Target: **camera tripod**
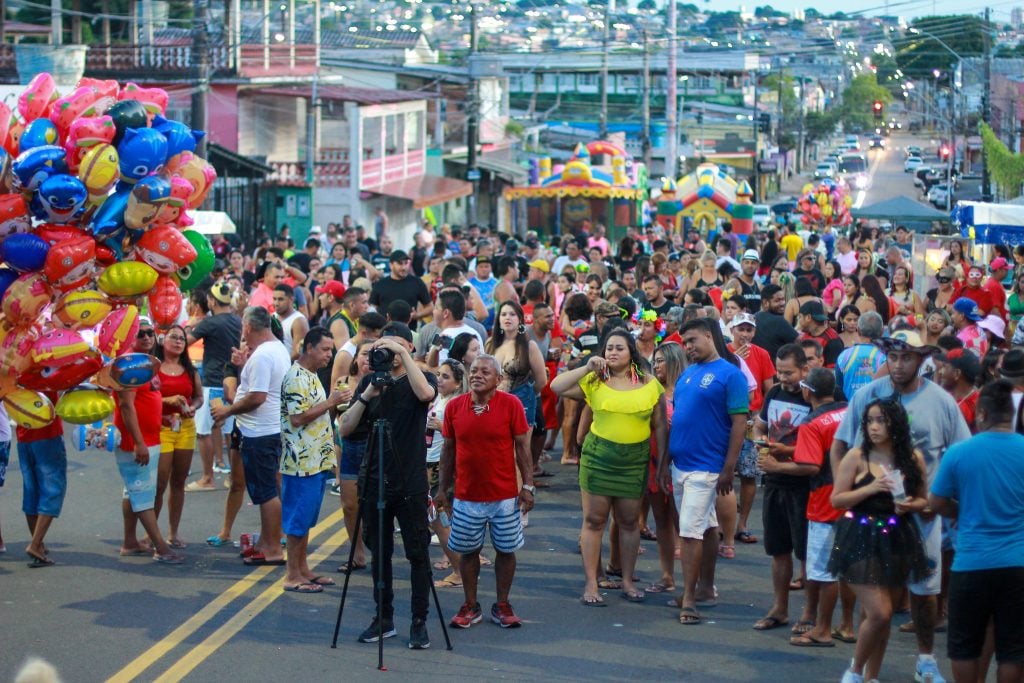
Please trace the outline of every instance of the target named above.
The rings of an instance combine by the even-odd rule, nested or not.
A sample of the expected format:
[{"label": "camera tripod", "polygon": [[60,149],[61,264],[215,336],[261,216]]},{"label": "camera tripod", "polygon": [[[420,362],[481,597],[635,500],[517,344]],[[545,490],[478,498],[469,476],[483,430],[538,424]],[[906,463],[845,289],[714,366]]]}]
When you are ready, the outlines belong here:
[{"label": "camera tripod", "polygon": [[[372,564],[377,570],[373,578],[377,594],[376,607],[377,622],[378,670],[386,671],[383,660],[383,622],[382,605],[385,587],[382,573],[382,564],[383,558],[379,556],[384,546],[384,533],[383,514],[385,506],[384,471],[384,458],[385,442],[391,445],[394,453],[389,421],[385,418],[377,418],[374,422],[373,431],[377,461],[377,530],[376,560]],[[336,649],[354,561],[355,541],[361,531],[369,491],[365,487],[360,496],[360,513],[357,517],[350,544],[349,556],[331,647]],[[429,562],[428,548],[423,550],[427,558],[430,575],[429,583],[435,606],[444,636],[447,651],[453,649],[439,601],[438,593],[434,585],[432,569]],[[422,539],[418,539],[414,542],[423,543]],[[410,538],[418,536],[411,533]]]}]

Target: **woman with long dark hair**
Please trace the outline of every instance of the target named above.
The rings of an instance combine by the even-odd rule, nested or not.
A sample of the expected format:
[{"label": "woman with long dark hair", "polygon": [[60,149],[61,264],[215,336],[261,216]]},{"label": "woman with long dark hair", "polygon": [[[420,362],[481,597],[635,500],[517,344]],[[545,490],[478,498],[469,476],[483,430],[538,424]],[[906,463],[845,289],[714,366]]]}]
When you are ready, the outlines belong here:
[{"label": "woman with long dark hair", "polygon": [[925,313],[925,306],[916,292],[912,288],[912,274],[910,268],[905,265],[899,265],[894,268],[891,286],[888,293],[889,297],[895,304],[899,315],[907,316]]},{"label": "woman with long dark hair", "polygon": [[862,445],[849,451],[843,458],[836,475],[831,500],[833,507],[848,510],[836,523],[836,534],[828,570],[851,585],[864,611],[853,660],[845,680],[871,680],[878,677],[888,641],[893,613],[899,606],[903,589],[909,579],[922,580],[929,572],[918,527],[908,513],[922,512],[928,505],[924,457],[913,446],[907,413],[898,400],[886,399],[869,402],[862,417],[861,428]]},{"label": "woman with long dark hair", "polygon": [[463,363],[464,366],[469,367],[476,358],[482,351],[481,345],[477,335],[469,332],[463,332],[456,336],[452,341],[449,351],[448,357]]},{"label": "woman with long dark hair", "polygon": [[156,348],[156,355],[162,362],[158,373],[162,400],[161,448],[158,466],[155,512],[158,519],[163,505],[164,491],[171,488],[168,496],[169,522],[168,544],[175,549],[182,549],[186,547],[179,534],[179,528],[185,496],[185,487],[196,443],[195,412],[204,403],[200,377],[187,352],[187,333],[181,325],[174,325],[169,328]]},{"label": "woman with long dark hair", "polygon": [[838,323],[838,332],[840,337],[843,341],[844,347],[849,348],[859,342],[860,337],[858,329],[858,322],[861,314],[859,309],[853,305],[846,305],[840,309],[837,315]]},{"label": "woman with long dark hair", "polygon": [[878,280],[874,275],[866,275],[861,278],[862,295],[857,304],[861,311],[873,310],[879,314],[882,318],[884,323],[888,325],[892,312],[892,304],[889,298],[887,297]]},{"label": "woman with long dark hair", "polygon": [[536,422],[538,388],[546,385],[547,379],[544,359],[536,342],[530,338],[524,322],[525,318],[522,307],[516,301],[506,300],[497,307],[492,334],[485,347],[487,353],[493,356],[502,365],[503,375],[498,389],[515,395],[524,407],[527,424],[532,428]]},{"label": "woman with long dark hair", "polygon": [[586,587],[580,601],[587,606],[600,606],[605,604],[598,587],[601,541],[609,513],[614,511],[618,529],[624,599],[641,603],[647,594],[634,585],[634,573],[640,540],[639,517],[641,498],[646,487],[650,455],[650,438],[654,435],[659,453],[665,453],[667,445],[664,388],[648,371],[629,330],[615,327],[606,334],[599,350],[584,366],[562,374],[553,381],[551,387],[556,394],[587,402],[593,410],[593,422],[582,446],[579,475],[584,517],[581,542]]}]

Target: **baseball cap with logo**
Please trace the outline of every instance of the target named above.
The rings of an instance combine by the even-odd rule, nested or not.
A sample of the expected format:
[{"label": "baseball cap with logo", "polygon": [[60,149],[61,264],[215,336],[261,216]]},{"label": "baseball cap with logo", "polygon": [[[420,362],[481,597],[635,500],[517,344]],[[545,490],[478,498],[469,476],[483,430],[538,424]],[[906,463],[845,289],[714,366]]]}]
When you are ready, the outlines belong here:
[{"label": "baseball cap with logo", "polygon": [[747,260],[760,261],[760,257],[756,249],[747,249],[743,254],[741,260]]},{"label": "baseball cap with logo", "polygon": [[976,303],[972,300],[966,297],[960,297],[954,302],[953,307],[954,311],[958,312],[968,319],[975,322],[981,321],[984,317],[981,313]]},{"label": "baseball cap with logo", "polygon": [[735,315],[729,323],[728,327],[731,329],[742,324],[747,324],[756,328],[757,325],[755,317],[749,313],[743,312]]}]

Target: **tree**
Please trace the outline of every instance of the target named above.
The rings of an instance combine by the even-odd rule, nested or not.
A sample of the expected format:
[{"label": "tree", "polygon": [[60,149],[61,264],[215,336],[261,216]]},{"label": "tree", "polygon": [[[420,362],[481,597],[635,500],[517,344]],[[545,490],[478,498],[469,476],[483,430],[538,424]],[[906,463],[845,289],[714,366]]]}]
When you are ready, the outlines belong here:
[{"label": "tree", "polygon": [[654,0],[640,0],[636,8],[640,11],[649,11],[653,12],[657,11],[657,6]]},{"label": "tree", "polygon": [[735,31],[737,29],[742,27],[742,19],[739,12],[735,11],[728,11],[726,12],[719,12],[710,14],[705,22],[705,26],[708,32],[712,35]]},{"label": "tree", "polygon": [[1024,185],[1024,155],[1012,153],[986,124],[981,123],[979,127],[986,157],[986,162],[992,174],[992,178],[1007,197],[1014,198],[1019,196]]},{"label": "tree", "polygon": [[986,29],[982,18],[970,15],[920,17],[915,20],[911,28],[938,36],[942,42],[924,33],[915,33],[909,31],[892,39],[898,68],[910,79],[933,78],[933,70],[938,69],[944,73],[939,80],[948,80],[957,58],[953,52],[962,57],[983,55]]},{"label": "tree", "polygon": [[823,17],[821,12],[814,8],[806,8],[804,12],[805,19],[809,20],[814,19],[819,19]]},{"label": "tree", "polygon": [[873,127],[873,101],[882,101],[884,105],[892,102],[893,97],[889,90],[878,84],[875,73],[869,73],[855,77],[848,88],[843,91],[840,112],[840,119],[847,130],[861,130]]},{"label": "tree", "polygon": [[804,120],[804,127],[805,139],[809,143],[829,138],[834,132],[839,118],[835,110],[828,110],[820,112],[814,111],[806,113]]}]

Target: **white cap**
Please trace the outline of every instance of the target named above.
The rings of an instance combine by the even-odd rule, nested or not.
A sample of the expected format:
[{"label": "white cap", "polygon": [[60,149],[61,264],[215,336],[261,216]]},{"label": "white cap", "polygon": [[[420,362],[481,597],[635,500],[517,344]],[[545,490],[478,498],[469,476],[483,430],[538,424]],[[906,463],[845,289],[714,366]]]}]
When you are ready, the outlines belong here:
[{"label": "white cap", "polygon": [[730,322],[728,326],[731,329],[741,324],[748,324],[756,328],[757,325],[755,317],[749,313],[742,312],[735,315]]},{"label": "white cap", "polygon": [[322,231],[320,226],[318,225],[314,225],[310,230],[310,235],[315,234],[321,234]]},{"label": "white cap", "polygon": [[760,261],[760,257],[758,253],[755,249],[747,249],[743,254],[741,260],[747,260]]}]

